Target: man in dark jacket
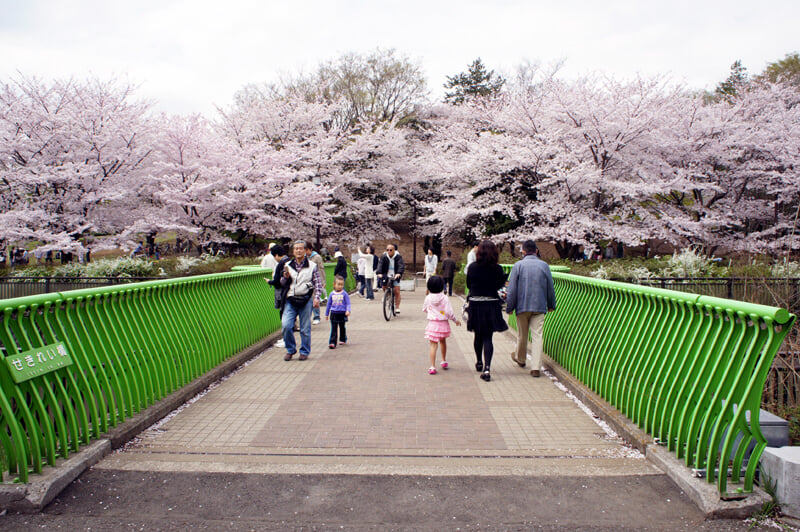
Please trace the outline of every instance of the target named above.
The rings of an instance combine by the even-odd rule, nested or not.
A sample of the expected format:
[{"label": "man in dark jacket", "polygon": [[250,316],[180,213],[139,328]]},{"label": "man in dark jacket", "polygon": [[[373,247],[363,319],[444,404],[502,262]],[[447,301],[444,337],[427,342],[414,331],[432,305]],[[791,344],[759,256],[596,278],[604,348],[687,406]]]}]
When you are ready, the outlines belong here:
[{"label": "man in dark jacket", "polygon": [[445,291],[450,297],[452,295],[453,282],[457,266],[455,261],[451,258],[451,251],[446,251],[446,258],[442,261],[441,274],[445,282]]},{"label": "man in dark jacket", "polygon": [[[381,257],[377,273],[377,277],[382,280],[395,279],[394,289],[395,293],[395,313],[399,313],[400,297],[400,290],[399,283],[405,268],[403,259],[397,251],[395,244],[388,244],[386,248],[386,253]],[[384,290],[386,290],[386,286],[384,283]]]}]

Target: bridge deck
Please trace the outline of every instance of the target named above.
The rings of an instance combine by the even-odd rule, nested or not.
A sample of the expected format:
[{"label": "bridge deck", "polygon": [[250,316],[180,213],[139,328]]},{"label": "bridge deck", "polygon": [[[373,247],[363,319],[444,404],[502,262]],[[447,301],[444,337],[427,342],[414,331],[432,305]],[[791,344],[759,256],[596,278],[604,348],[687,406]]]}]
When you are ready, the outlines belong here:
[{"label": "bridge deck", "polygon": [[[332,350],[327,347],[329,326],[325,321],[312,327],[312,353],[308,361],[283,361],[284,350],[272,346],[251,363],[188,406],[96,466],[101,469],[130,470],[283,473],[415,474],[434,475],[638,475],[661,474],[644,458],[610,437],[547,377],[535,379],[509,359],[515,340],[512,332],[496,335],[492,382],[483,382],[475,371],[471,334],[463,327],[453,327],[454,334],[448,341],[450,369],[428,376],[428,342],[424,339],[425,315],[420,311],[425,289],[418,288],[413,292],[403,292],[402,313],[389,323],[382,318],[380,301],[368,302],[354,295],[352,316],[348,324],[349,344]],[[453,308],[460,308],[461,299],[452,298]]]}]

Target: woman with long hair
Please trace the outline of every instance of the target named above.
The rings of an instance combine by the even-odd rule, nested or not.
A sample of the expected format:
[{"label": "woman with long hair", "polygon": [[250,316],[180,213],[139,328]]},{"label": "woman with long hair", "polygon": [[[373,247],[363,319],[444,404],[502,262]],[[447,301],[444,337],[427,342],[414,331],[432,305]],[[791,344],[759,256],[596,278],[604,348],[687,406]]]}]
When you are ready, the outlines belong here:
[{"label": "woman with long hair", "polygon": [[508,329],[508,325],[503,317],[500,299],[497,292],[505,285],[507,277],[502,268],[498,263],[499,253],[497,246],[490,240],[484,240],[479,244],[476,254],[476,261],[469,265],[466,275],[466,285],[469,291],[469,309],[467,325],[467,329],[475,334],[473,344],[476,356],[476,371],[481,372],[481,378],[485,381],[491,381],[490,369],[493,353],[493,344],[492,337],[495,332],[501,332]]}]

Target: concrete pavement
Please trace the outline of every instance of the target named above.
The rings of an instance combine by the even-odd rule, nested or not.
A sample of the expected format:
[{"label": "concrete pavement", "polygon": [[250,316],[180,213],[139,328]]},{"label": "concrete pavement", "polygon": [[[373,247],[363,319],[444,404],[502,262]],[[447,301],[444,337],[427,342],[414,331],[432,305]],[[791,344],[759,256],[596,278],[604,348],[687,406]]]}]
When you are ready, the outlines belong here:
[{"label": "concrete pavement", "polygon": [[[464,326],[455,327],[448,343],[450,369],[429,376],[428,343],[423,336],[426,321],[421,309],[424,291],[404,292],[400,315],[388,323],[382,316],[380,302],[353,297],[353,313],[348,324],[349,344],[327,349],[329,328],[325,321],[312,327],[312,354],[307,361],[283,361],[284,350],[273,346],[243,369],[156,429],[145,432],[137,443],[103,461],[99,468],[127,470],[280,473],[336,473],[449,475],[453,474],[580,475],[661,474],[641,456],[609,436],[546,377],[535,379],[509,359],[514,337],[508,333],[496,336],[492,382],[483,382],[475,370],[471,335]],[[460,299],[452,298],[453,307],[460,308]]]}]

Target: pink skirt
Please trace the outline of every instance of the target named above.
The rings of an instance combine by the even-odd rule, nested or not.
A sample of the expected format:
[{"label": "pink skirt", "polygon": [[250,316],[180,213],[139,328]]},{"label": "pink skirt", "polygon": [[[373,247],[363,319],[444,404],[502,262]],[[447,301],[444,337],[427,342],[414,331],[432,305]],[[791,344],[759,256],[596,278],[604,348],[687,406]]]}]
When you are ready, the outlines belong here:
[{"label": "pink skirt", "polygon": [[441,320],[429,320],[425,332],[425,338],[431,341],[437,342],[450,336],[451,332],[449,321]]}]

